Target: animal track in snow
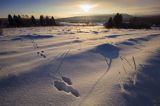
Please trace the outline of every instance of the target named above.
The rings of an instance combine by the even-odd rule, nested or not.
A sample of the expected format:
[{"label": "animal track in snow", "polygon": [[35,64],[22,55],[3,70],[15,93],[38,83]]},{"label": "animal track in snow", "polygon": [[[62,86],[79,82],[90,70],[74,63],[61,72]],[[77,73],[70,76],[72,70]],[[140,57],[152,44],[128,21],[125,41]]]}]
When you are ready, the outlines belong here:
[{"label": "animal track in snow", "polygon": [[[33,40],[35,39],[31,39],[31,41],[33,45],[34,49],[38,49],[39,48],[38,44]],[[39,51],[41,52],[37,52],[38,55],[44,58],[46,58],[46,54],[45,56],[44,51]]]},{"label": "animal track in snow", "polygon": [[54,85],[59,91],[63,91],[67,93],[70,93],[76,97],[79,97],[80,95],[78,91],[79,90],[74,89],[72,86],[68,86],[67,84],[62,81],[54,81]]},{"label": "animal track in snow", "polygon": [[37,52],[38,55],[44,58],[46,58],[46,54],[45,56],[44,51],[40,51],[42,52]]},{"label": "animal track in snow", "polygon": [[72,82],[69,78],[62,76],[62,80],[69,85],[72,85]]},{"label": "animal track in snow", "polygon": [[39,48],[38,44],[33,40],[35,39],[31,39],[31,41],[33,45],[34,49],[35,49]]}]

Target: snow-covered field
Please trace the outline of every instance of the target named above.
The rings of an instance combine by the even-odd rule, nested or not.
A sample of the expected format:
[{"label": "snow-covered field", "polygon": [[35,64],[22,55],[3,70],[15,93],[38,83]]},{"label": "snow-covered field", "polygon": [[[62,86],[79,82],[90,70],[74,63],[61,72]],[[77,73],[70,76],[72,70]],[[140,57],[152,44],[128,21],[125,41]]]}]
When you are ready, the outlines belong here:
[{"label": "snow-covered field", "polygon": [[27,28],[3,29],[3,33],[0,37],[0,106],[160,106],[160,30],[154,30],[112,29],[105,29],[101,26],[90,27],[68,26],[64,26],[62,27],[49,27]]}]

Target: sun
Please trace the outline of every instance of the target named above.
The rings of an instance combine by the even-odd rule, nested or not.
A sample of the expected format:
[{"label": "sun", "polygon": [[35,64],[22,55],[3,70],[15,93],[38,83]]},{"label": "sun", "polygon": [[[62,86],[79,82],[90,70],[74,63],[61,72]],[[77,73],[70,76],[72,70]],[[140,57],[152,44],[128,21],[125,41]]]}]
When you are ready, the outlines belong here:
[{"label": "sun", "polygon": [[80,6],[83,11],[86,12],[90,12],[93,7],[93,6],[88,4],[84,4]]}]

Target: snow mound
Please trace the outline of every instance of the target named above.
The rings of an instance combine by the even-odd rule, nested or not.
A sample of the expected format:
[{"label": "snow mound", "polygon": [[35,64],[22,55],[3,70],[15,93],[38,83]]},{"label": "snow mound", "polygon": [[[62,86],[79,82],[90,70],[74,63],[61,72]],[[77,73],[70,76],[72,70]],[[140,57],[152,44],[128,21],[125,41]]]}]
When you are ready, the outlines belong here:
[{"label": "snow mound", "polygon": [[134,44],[134,43],[127,41],[120,43],[121,44],[129,46],[133,46]]},{"label": "snow mound", "polygon": [[119,55],[120,48],[119,48],[116,46],[109,44],[103,44],[98,46],[92,51],[94,52],[102,55],[103,57],[112,59],[113,58],[117,58]]}]

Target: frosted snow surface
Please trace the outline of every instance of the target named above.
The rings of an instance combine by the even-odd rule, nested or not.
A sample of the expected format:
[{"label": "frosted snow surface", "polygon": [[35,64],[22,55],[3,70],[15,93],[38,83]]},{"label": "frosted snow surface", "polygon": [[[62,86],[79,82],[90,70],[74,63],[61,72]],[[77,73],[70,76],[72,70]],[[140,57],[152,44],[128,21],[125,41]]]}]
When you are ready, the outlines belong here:
[{"label": "frosted snow surface", "polygon": [[160,37],[160,30],[147,30],[143,29],[139,30],[129,29],[105,29],[101,26],[81,27],[83,26],[64,26],[60,27],[49,27],[27,28],[21,28],[3,29],[3,32],[0,37],[0,106],[159,106],[160,104]]}]

